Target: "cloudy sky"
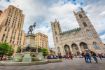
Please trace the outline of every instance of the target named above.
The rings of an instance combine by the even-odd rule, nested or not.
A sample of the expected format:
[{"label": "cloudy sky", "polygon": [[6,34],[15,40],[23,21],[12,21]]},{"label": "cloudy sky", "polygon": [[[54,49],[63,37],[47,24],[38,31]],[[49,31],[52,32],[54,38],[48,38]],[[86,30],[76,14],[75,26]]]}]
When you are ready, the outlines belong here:
[{"label": "cloudy sky", "polygon": [[35,33],[40,32],[44,33],[44,34],[48,35],[49,39],[49,47],[54,47],[53,43],[51,27],[51,23],[50,22],[55,20],[55,19],[59,20],[59,21],[61,25],[62,31],[66,31],[71,29],[79,27],[74,15],[72,11],[74,10],[77,11],[81,6],[86,12],[86,13],[91,21],[103,42],[105,43],[105,4],[104,0],[0,0],[0,10],[3,10],[7,8],[9,4],[10,5],[13,5],[21,9],[21,11],[22,9],[25,16],[25,18],[23,30],[27,33],[29,25],[33,24],[35,21],[37,24],[37,25],[34,31]]}]

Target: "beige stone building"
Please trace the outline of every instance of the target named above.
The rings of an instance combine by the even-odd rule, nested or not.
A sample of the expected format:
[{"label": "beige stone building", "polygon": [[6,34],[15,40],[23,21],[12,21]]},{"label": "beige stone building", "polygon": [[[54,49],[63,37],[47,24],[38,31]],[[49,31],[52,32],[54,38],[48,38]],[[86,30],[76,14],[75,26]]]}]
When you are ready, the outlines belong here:
[{"label": "beige stone building", "polygon": [[0,9],[0,14],[1,16],[2,12]]},{"label": "beige stone building", "polygon": [[48,36],[44,34],[39,32],[40,33],[36,33],[35,36],[35,46],[38,48],[44,48],[48,49]]},{"label": "beige stone building", "polygon": [[10,44],[11,46],[12,44],[12,48],[13,46],[16,52],[17,47],[21,46],[22,48],[24,46],[25,42],[25,34],[23,30],[22,31],[24,20],[24,15],[22,14],[22,10],[20,10],[20,9],[15,7],[11,5],[9,6],[8,7],[8,8],[4,10],[5,11],[1,13],[0,18],[0,42],[6,42]]},{"label": "beige stone building", "polygon": [[104,52],[103,47],[104,49],[104,45],[99,37],[99,36],[96,31],[91,22],[85,13],[83,9],[79,10],[81,11],[75,12],[74,11],[74,16],[75,16],[79,25],[79,28],[78,28],[71,30],[63,32],[62,33],[61,28],[59,23],[60,22],[56,20],[53,22],[51,22],[52,30],[53,34],[54,44],[56,48],[56,54],[59,54],[66,55],[70,53],[72,53],[74,55],[78,55],[80,53],[84,52],[86,50],[91,50],[96,52],[97,53],[102,53]]}]

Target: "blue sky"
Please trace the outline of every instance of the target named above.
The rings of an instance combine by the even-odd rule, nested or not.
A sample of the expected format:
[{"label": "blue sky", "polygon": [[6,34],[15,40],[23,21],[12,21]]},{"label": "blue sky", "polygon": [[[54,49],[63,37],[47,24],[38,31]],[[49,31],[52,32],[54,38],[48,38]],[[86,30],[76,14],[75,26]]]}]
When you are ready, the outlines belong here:
[{"label": "blue sky", "polygon": [[105,4],[104,0],[0,0],[0,9],[3,10],[7,8],[9,4],[10,5],[13,5],[23,10],[23,12],[25,16],[25,18],[23,30],[26,32],[28,31],[28,29],[29,25],[33,24],[35,21],[37,24],[37,25],[34,31],[35,33],[37,32],[41,32],[47,35],[48,35],[49,39],[49,47],[54,47],[53,42],[52,35],[51,26],[50,22],[56,20],[54,19],[58,19],[61,25],[62,30],[64,31],[69,30],[74,28],[79,27],[74,15],[72,11],[75,10],[76,10],[77,12],[78,8],[82,7],[86,12],[88,16],[95,28],[103,42],[105,43]]}]

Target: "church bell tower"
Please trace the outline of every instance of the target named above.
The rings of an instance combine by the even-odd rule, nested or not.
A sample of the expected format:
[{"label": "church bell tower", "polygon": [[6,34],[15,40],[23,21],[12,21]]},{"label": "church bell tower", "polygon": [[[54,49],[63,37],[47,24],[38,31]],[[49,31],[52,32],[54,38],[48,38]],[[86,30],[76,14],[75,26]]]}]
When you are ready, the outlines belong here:
[{"label": "church bell tower", "polygon": [[87,33],[91,35],[89,36],[93,36],[95,38],[99,38],[99,37],[94,27],[88,17],[83,9],[81,7],[80,11],[76,12],[74,12],[74,14],[81,29],[82,30]]},{"label": "church bell tower", "polygon": [[57,22],[56,18],[54,22],[51,22],[52,31],[53,35],[54,44],[57,52],[55,53],[58,54],[58,51],[59,45],[58,45],[60,41],[60,33],[62,32],[61,29],[59,22],[58,20]]}]

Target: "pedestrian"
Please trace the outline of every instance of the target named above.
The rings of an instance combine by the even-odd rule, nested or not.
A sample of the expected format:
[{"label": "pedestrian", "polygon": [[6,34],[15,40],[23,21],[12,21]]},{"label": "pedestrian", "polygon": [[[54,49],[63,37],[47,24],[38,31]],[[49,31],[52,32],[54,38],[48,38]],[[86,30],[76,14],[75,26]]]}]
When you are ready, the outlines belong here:
[{"label": "pedestrian", "polygon": [[84,57],[85,61],[86,63],[85,52],[82,52],[81,54],[83,59]]},{"label": "pedestrian", "polygon": [[85,58],[86,63],[91,63],[91,56],[89,52],[90,51],[86,51]]},{"label": "pedestrian", "polygon": [[97,56],[95,52],[91,51],[91,54],[95,62],[98,63],[98,61]]},{"label": "pedestrian", "polygon": [[73,60],[73,54],[72,56],[71,52],[69,52],[69,58]]},{"label": "pedestrian", "polygon": [[98,54],[98,56],[100,59],[101,61],[102,59],[102,54]]}]

